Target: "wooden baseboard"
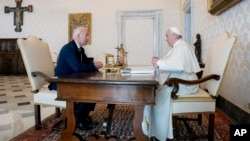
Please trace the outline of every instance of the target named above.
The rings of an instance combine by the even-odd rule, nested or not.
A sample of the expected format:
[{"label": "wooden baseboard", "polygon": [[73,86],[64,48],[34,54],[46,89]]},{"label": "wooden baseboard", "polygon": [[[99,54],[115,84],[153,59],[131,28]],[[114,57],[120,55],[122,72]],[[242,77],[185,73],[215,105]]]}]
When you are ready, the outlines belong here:
[{"label": "wooden baseboard", "polygon": [[219,96],[216,101],[216,107],[226,114],[227,116],[235,122],[235,124],[250,124],[250,114],[236,106],[229,101],[224,98],[221,96]]}]

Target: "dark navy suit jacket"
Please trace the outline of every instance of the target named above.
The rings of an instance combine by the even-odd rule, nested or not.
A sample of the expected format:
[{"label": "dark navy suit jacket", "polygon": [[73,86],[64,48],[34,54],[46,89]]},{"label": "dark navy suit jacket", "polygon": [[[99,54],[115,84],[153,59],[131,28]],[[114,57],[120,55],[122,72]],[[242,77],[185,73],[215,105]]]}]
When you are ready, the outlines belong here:
[{"label": "dark navy suit jacket", "polygon": [[[81,72],[91,72],[98,71],[95,67],[93,61],[92,61],[87,57],[85,53],[84,54],[82,58],[82,63],[81,60],[81,56],[77,46],[74,40],[72,40],[67,44],[63,46],[59,54],[56,68],[55,72],[55,76],[61,76],[74,73]],[[57,87],[55,83],[51,83],[49,86],[49,89],[52,90],[57,90]]]}]

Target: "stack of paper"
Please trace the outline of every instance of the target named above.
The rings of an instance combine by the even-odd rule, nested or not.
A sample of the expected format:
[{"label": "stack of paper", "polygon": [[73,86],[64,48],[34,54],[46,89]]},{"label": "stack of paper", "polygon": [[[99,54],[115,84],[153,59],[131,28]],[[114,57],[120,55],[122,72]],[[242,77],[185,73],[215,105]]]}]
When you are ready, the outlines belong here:
[{"label": "stack of paper", "polygon": [[128,66],[128,67],[121,70],[122,73],[126,73],[137,74],[152,74],[156,71],[155,70],[153,66]]}]

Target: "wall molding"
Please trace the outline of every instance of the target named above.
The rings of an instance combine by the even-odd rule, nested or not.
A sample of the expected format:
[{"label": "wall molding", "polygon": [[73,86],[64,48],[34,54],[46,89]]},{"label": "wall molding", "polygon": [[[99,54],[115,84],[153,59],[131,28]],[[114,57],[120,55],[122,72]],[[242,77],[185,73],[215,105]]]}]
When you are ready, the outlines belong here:
[{"label": "wall molding", "polygon": [[123,44],[126,48],[125,37],[125,24],[127,20],[134,19],[152,19],[153,21],[153,33],[154,31],[153,40],[154,44],[153,49],[153,55],[156,56],[160,56],[162,39],[161,37],[162,27],[162,10],[140,10],[138,11],[118,11],[117,14],[118,33],[118,45]]}]

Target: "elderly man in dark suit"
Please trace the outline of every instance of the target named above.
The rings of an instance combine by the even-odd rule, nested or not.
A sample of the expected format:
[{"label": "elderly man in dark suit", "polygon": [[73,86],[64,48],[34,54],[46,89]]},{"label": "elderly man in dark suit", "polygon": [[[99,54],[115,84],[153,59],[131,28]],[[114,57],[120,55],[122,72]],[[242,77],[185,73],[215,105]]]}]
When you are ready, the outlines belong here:
[{"label": "elderly man in dark suit", "polygon": [[[102,62],[97,61],[95,62],[91,61],[86,55],[83,48],[87,43],[89,39],[88,33],[88,29],[86,27],[80,26],[76,27],[73,31],[73,40],[63,46],[59,54],[59,55],[55,72],[55,76],[61,76],[73,73],[80,72],[93,72],[98,71],[98,69],[103,67],[103,66]],[[87,103],[79,102],[81,103],[77,103],[75,113],[76,111],[77,121],[77,127],[81,130],[89,130],[95,127],[98,123],[93,121],[92,120],[89,116],[89,112],[94,110],[95,106],[95,103]],[[49,86],[50,91],[51,90],[56,90],[57,88],[56,84],[52,82]]]}]

